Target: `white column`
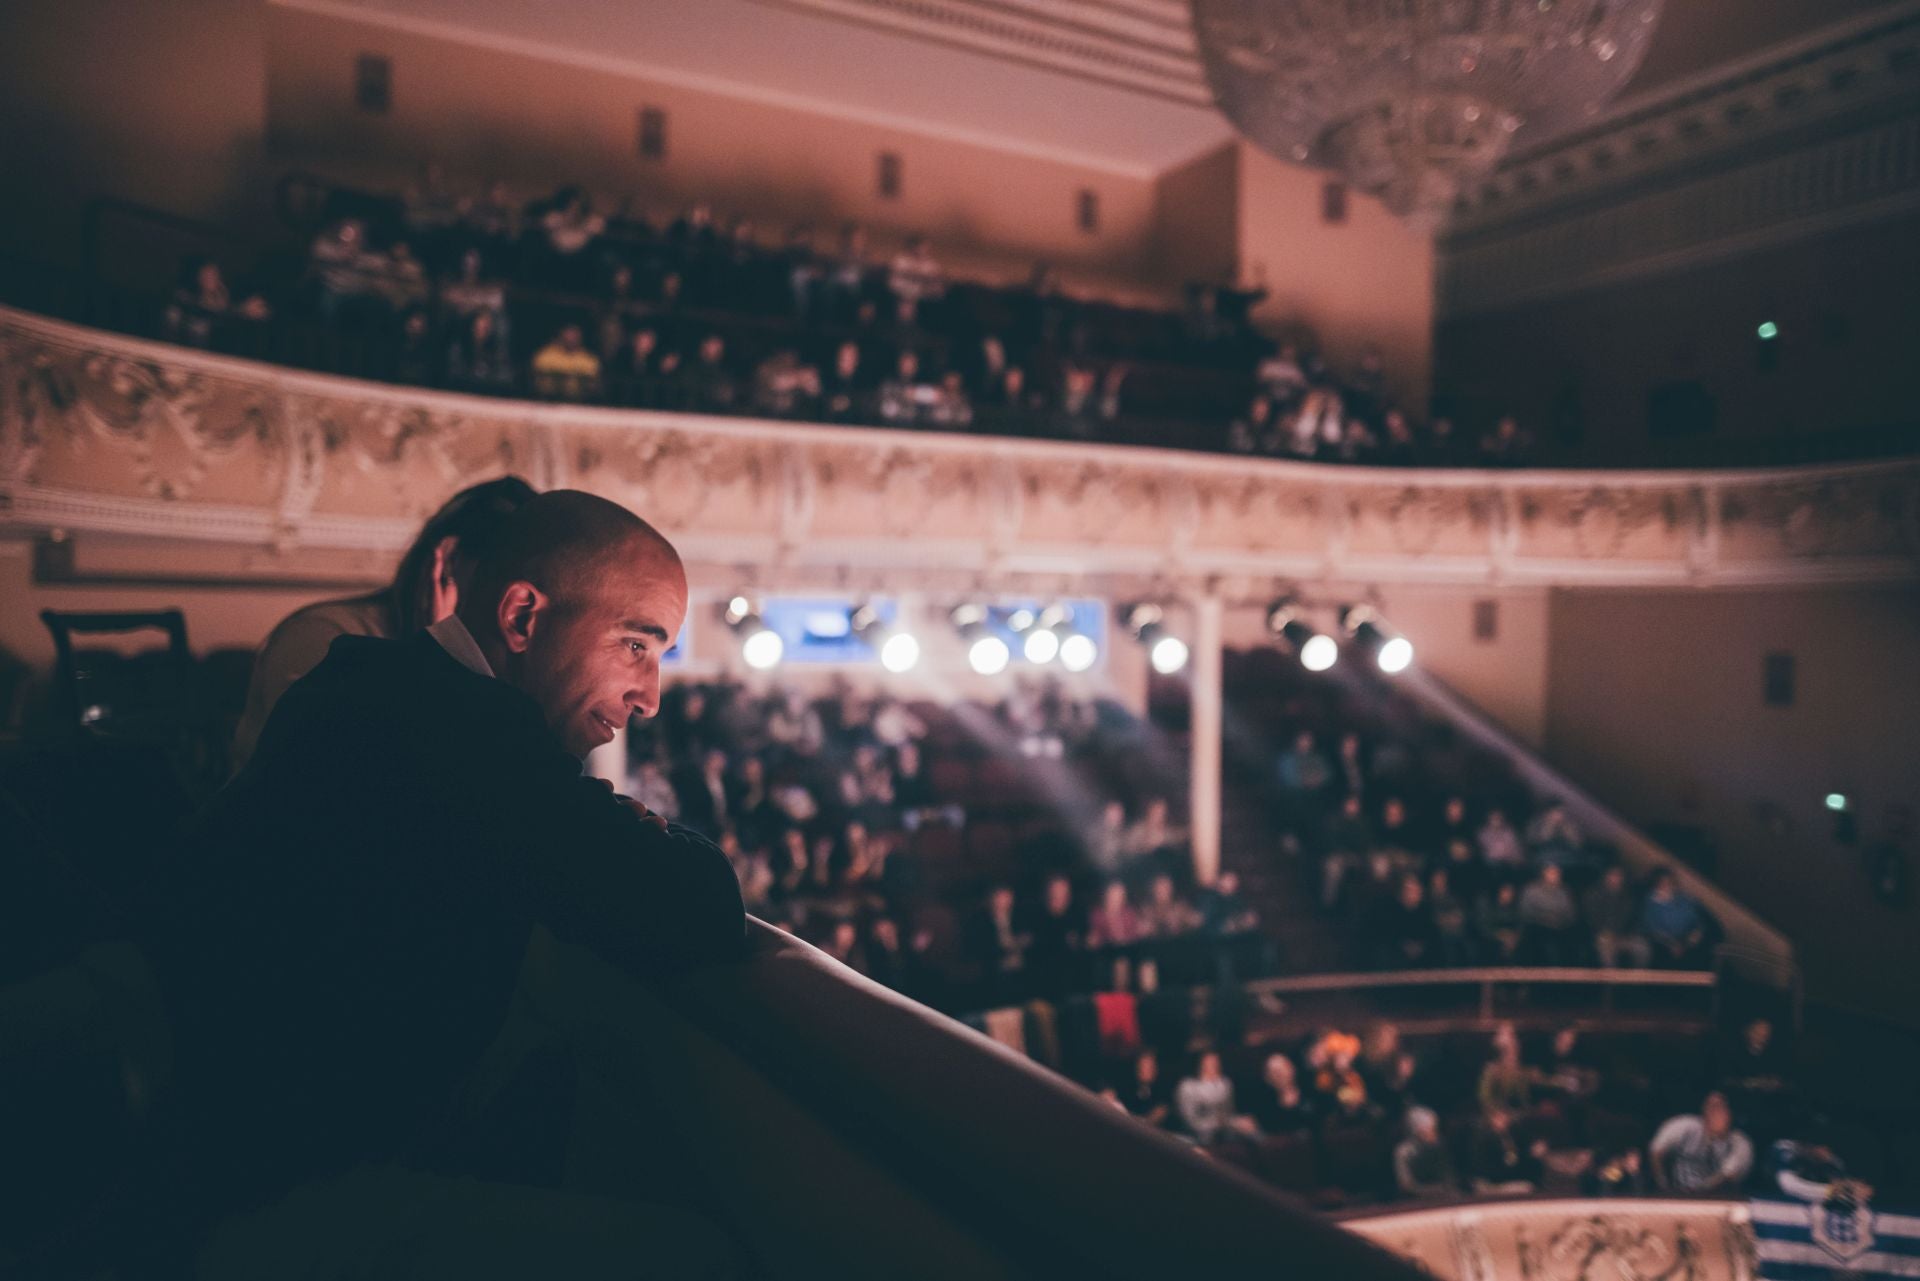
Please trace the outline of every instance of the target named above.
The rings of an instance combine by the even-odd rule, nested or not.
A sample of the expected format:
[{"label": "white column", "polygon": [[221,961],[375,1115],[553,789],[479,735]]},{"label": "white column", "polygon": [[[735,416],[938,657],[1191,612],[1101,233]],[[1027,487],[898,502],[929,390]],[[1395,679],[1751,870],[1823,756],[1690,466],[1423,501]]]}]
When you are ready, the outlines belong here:
[{"label": "white column", "polygon": [[1191,849],[1196,880],[1203,885],[1211,884],[1220,868],[1223,681],[1223,602],[1216,596],[1208,595],[1194,602],[1194,633],[1191,644],[1190,691],[1190,803]]}]

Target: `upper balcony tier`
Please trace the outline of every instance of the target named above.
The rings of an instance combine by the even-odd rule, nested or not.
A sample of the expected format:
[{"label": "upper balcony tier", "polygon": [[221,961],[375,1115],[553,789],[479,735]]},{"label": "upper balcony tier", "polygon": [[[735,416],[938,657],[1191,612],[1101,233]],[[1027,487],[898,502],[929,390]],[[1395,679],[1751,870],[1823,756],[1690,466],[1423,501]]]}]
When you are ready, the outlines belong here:
[{"label": "upper balcony tier", "polygon": [[1352,467],[1158,449],[560,405],[436,392],[302,372],[113,334],[0,307],[0,531],[103,533],[262,549],[290,558],[383,556],[401,547],[424,515],[453,490],[494,473],[518,472],[538,486],[587,488],[626,503],[673,534],[693,566],[750,572],[760,587],[1029,585],[1036,590],[1198,592],[1261,598],[1281,582],[1585,585],[1762,585],[1910,581],[1920,569],[1920,459],[1760,470],[1554,471]]}]

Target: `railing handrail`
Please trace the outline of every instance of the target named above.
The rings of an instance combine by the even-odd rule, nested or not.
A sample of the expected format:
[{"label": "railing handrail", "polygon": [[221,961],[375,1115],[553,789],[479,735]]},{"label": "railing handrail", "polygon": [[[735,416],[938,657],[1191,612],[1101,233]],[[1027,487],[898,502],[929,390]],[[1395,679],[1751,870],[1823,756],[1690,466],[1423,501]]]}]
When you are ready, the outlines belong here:
[{"label": "railing handrail", "polygon": [[1408,986],[1476,986],[1486,984],[1561,984],[1709,988],[1717,986],[1719,978],[1713,970],[1668,970],[1591,967],[1495,966],[1382,971],[1356,971],[1339,973],[1283,976],[1250,981],[1243,986],[1248,992],[1279,994],[1333,990],[1343,991]]}]

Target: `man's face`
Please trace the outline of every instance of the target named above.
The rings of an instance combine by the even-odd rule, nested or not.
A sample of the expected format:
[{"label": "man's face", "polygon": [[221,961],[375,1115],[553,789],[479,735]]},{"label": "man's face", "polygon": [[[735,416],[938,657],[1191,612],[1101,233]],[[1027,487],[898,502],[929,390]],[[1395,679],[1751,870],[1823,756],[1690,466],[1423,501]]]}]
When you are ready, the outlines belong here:
[{"label": "man's face", "polygon": [[548,598],[524,642],[518,685],[540,705],[548,723],[570,753],[581,757],[608,741],[632,716],[651,718],[659,708],[661,658],[679,632],[687,610],[687,583],[679,562],[660,548],[641,546],[630,555],[609,560],[611,567],[578,588],[577,600]]}]

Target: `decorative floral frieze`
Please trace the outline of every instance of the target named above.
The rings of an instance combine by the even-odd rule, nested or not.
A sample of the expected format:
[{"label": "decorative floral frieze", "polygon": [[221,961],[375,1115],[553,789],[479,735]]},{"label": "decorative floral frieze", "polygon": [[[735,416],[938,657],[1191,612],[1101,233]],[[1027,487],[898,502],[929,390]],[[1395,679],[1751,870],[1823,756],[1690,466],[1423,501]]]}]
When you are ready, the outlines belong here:
[{"label": "decorative floral frieze", "polygon": [[88,531],[254,542],[266,547],[394,549],[448,493],[490,476],[517,472],[537,485],[582,487],[626,503],[674,534],[694,562],[753,566],[765,582],[852,569],[904,585],[936,574],[1038,576],[1066,585],[1130,577],[1192,590],[1210,581],[1305,580],[1629,584],[1913,579],[1920,564],[1920,460],[1762,472],[1484,472],[1340,467],[1129,448],[598,409],[456,396],[311,375],[134,340],[0,309],[0,529]]}]

